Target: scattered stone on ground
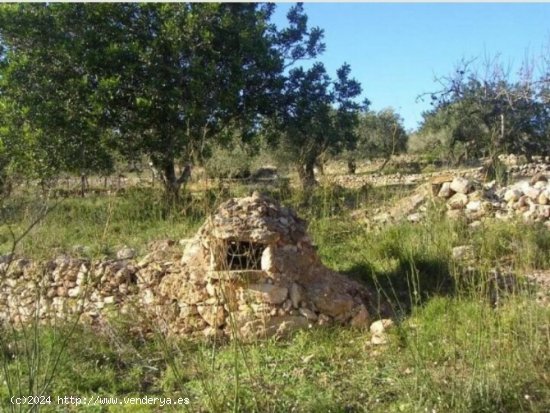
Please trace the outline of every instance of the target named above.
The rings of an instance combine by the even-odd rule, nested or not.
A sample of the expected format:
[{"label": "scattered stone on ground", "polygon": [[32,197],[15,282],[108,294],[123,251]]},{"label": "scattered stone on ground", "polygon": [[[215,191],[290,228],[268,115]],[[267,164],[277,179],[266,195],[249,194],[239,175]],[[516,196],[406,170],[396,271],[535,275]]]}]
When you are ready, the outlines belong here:
[{"label": "scattered stone on ground", "polygon": [[136,255],[136,251],[133,249],[126,246],[125,246],[119,250],[116,255],[117,259],[122,260],[126,260],[133,259]]},{"label": "scattered stone on ground", "polygon": [[469,245],[461,245],[463,246],[458,246],[453,248],[452,251],[452,257],[454,260],[461,261],[465,261],[472,260],[474,257],[474,250],[473,246]]},{"label": "scattered stone on ground", "polygon": [[394,326],[394,322],[390,319],[381,319],[372,323],[370,326],[371,337],[370,342],[371,344],[376,345],[386,344],[388,340],[386,331]]}]

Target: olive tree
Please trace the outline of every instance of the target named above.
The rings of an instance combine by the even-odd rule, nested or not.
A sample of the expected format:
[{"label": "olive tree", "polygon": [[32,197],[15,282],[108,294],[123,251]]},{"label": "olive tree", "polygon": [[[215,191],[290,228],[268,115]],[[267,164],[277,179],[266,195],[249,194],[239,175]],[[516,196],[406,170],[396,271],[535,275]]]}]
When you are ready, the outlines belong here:
[{"label": "olive tree", "polygon": [[25,126],[33,146],[45,151],[61,167],[72,165],[82,168],[92,168],[109,159],[109,148],[134,157],[136,153],[148,156],[162,176],[166,193],[175,199],[188,176],[188,169],[177,172],[177,161],[200,162],[209,153],[207,149],[231,130],[239,129],[245,138],[256,133],[261,118],[273,112],[272,103],[284,84],[283,74],[286,67],[304,58],[313,58],[323,49],[321,29],[307,27],[307,18],[301,5],[294,6],[288,13],[288,27],[280,29],[270,22],[275,6],[250,3],[179,3],[175,4],[141,3],[81,4],[46,3],[42,4],[8,4],[0,6],[0,34],[2,45],[1,93],[17,107],[17,122]]}]

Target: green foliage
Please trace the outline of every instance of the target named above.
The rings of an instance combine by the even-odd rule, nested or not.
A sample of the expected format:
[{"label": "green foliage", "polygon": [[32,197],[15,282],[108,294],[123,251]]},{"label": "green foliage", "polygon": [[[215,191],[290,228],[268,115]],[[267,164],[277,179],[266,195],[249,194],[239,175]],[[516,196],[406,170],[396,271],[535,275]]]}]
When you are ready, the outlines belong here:
[{"label": "green foliage", "polygon": [[337,80],[331,80],[322,63],[316,63],[309,69],[305,70],[301,67],[290,70],[281,97],[282,103],[271,127],[278,139],[279,151],[286,160],[297,166],[302,185],[307,188],[314,184],[314,166],[321,155],[326,152],[337,153],[354,146],[356,138],[355,129],[358,119],[358,113],[362,106],[353,100],[361,94],[361,85],[354,79],[350,78],[351,68],[345,63],[337,72]]},{"label": "green foliage", "polygon": [[69,13],[54,13],[45,5],[3,5],[0,9],[0,34],[6,47],[2,57],[0,84],[2,103],[0,111],[3,124],[0,137],[11,149],[12,162],[17,170],[33,177],[46,178],[62,171],[86,173],[112,170],[112,161],[106,142],[106,136],[103,130],[97,127],[97,114],[92,107],[89,96],[90,78],[82,66],[85,62],[84,50],[88,45],[81,42],[71,30],[74,25],[74,16]]},{"label": "green foliage", "polygon": [[0,35],[4,44],[0,90],[9,110],[8,136],[25,144],[17,156],[33,167],[41,178],[47,172],[69,171],[88,172],[108,169],[111,164],[110,147],[129,157],[145,153],[162,175],[167,192],[176,198],[180,187],[188,178],[188,171],[176,176],[174,163],[178,160],[203,162],[211,146],[222,140],[225,133],[240,129],[245,137],[253,136],[260,117],[273,113],[272,96],[280,91],[285,64],[291,64],[301,59],[314,57],[324,48],[321,29],[309,29],[302,5],[293,6],[288,15],[289,27],[279,30],[269,22],[275,6],[254,4],[47,4],[3,5],[0,9]]},{"label": "green foliage", "polygon": [[403,120],[391,107],[377,112],[370,111],[360,116],[358,128],[358,135],[356,152],[357,157],[364,158],[382,157],[386,159],[393,155],[397,155],[406,151],[407,147],[408,136],[403,125]]},{"label": "green foliage", "polygon": [[464,61],[453,75],[440,80],[442,90],[431,95],[434,108],[424,113],[424,120],[416,138],[416,148],[433,145],[442,147],[444,153],[458,155],[458,160],[490,155],[494,159],[498,153],[505,152],[529,155],[550,153],[549,126],[550,115],[543,91],[549,81],[543,76],[539,82],[521,72],[519,81],[511,81],[499,62],[496,60],[485,64],[485,76],[481,75]]},{"label": "green foliage", "polygon": [[[408,151],[414,154],[423,156],[432,161],[439,160],[444,160],[454,164],[464,152],[464,144],[457,142],[453,142],[452,137],[452,129],[451,122],[447,125],[441,121],[443,115],[436,115],[430,116],[424,115],[425,120],[422,128],[410,136],[408,143]],[[438,125],[431,126],[432,123],[438,123]]]},{"label": "green foliage", "polygon": [[205,168],[207,175],[211,178],[248,178],[251,173],[251,169],[253,158],[248,149],[242,144],[238,144],[231,145],[217,145],[212,148],[211,154],[205,164]]},{"label": "green foliage", "polygon": [[[60,253],[73,253],[76,246],[84,246],[90,256],[113,256],[122,245],[128,245],[144,252],[149,241],[158,238],[168,238],[179,239],[189,234],[191,230],[197,227],[205,212],[205,206],[201,199],[196,199],[183,205],[183,201],[175,205],[168,205],[163,202],[162,194],[151,190],[141,190],[136,188],[128,191],[121,197],[90,196],[84,199],[65,199],[60,201],[50,200],[46,201],[32,197],[13,197],[5,201],[0,212],[0,255],[9,251],[11,246],[11,229],[18,235],[43,212],[42,208],[46,205],[53,209],[33,230],[30,236],[24,238],[20,247],[25,255],[45,258]],[[214,207],[208,203],[209,208]]]}]

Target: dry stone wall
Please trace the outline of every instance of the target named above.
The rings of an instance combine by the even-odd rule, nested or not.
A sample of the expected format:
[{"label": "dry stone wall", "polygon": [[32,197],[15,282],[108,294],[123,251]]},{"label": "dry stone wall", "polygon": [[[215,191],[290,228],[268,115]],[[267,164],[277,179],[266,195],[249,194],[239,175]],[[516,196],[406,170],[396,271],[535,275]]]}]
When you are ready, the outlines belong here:
[{"label": "dry stone wall", "polygon": [[374,307],[375,300],[364,286],[325,267],[320,260],[306,230],[306,223],[292,211],[256,193],[250,197],[228,200],[204,224],[193,238],[187,241],[182,254],[180,246],[169,240],[158,242],[150,246],[151,253],[136,262],[130,249],[122,249],[117,259],[96,262],[64,256],[43,263],[7,256],[0,260],[0,323],[24,324],[37,315],[40,321],[65,320],[78,314],[83,321],[100,325],[111,317],[125,314],[140,322],[135,327],[144,333],[153,328],[173,335],[252,338],[276,335],[281,336],[293,330],[318,325],[334,324],[368,327],[371,315],[385,312],[384,308]]}]

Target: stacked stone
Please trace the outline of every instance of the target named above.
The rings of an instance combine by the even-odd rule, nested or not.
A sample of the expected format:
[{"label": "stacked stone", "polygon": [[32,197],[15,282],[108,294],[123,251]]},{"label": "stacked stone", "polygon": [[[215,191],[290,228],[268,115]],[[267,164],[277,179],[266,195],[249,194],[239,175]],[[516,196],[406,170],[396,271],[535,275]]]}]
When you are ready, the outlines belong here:
[{"label": "stacked stone", "polygon": [[543,173],[546,171],[550,171],[550,156],[532,156],[530,163],[524,155],[517,155],[513,154],[503,155],[505,154],[499,156],[499,160],[505,164],[508,168],[508,172],[514,175],[533,175],[537,173]]},{"label": "stacked stone", "polygon": [[528,176],[533,176],[537,174],[542,174],[550,172],[550,163],[536,162],[532,162],[534,163],[529,163],[520,165],[516,165],[508,167],[508,172],[512,178],[518,178]]},{"label": "stacked stone", "polygon": [[128,261],[122,260],[105,260],[94,264],[87,260],[78,259],[63,255],[51,261],[43,263],[20,259],[5,260],[0,271],[0,322],[9,321],[15,325],[27,322],[38,314],[39,320],[69,319],[77,314],[82,314],[84,319],[93,320],[109,309],[116,312],[128,312],[128,307],[138,291],[137,281],[137,268]]},{"label": "stacked stone", "polygon": [[404,174],[398,173],[390,174],[372,173],[365,175],[353,175],[345,174],[328,176],[327,179],[329,179],[332,184],[341,186],[345,188],[358,189],[367,186],[373,186],[378,187],[378,186],[401,185],[414,185],[425,181],[428,175],[417,173],[419,174]]},{"label": "stacked stone", "polygon": [[61,319],[73,319],[76,314],[80,315],[82,320],[93,322],[99,321],[102,317],[120,313],[149,313],[144,311],[141,304],[154,302],[151,298],[155,293],[162,277],[173,268],[172,264],[178,267],[181,254],[176,254],[176,259],[168,262],[154,261],[159,258],[158,251],[148,255],[137,265],[126,259],[104,260],[94,263],[87,260],[78,259],[63,255],[44,263],[8,256],[0,257],[0,324],[7,322],[17,326],[27,323],[38,315],[38,319],[43,322]]},{"label": "stacked stone", "polygon": [[[508,211],[512,211],[521,215],[525,220],[530,221],[544,222],[550,229],[550,184],[546,176],[541,173],[537,173],[530,181],[521,181],[515,184],[497,191],[497,195],[501,200],[501,206]],[[507,218],[506,215],[501,218]]]},{"label": "stacked stone", "polygon": [[[160,241],[149,247],[153,250],[136,264],[133,258],[135,253],[126,248],[118,252],[117,259],[107,259],[96,262],[64,256],[42,263],[7,256],[0,258],[0,324],[22,325],[38,315],[40,321],[73,319],[77,313],[81,320],[99,324],[120,313],[135,316],[143,333],[149,331],[151,322],[168,334],[192,336],[216,336],[250,338],[284,334],[294,329],[326,324],[336,324],[368,327],[369,314],[385,312],[371,307],[374,302],[365,287],[323,266],[306,231],[306,223],[292,211],[263,196],[255,194],[251,197],[230,200],[221,205],[217,213],[202,226],[194,238],[185,242],[184,256],[172,240]],[[234,268],[227,258],[233,256],[231,250],[244,246],[252,248],[254,261],[247,260],[242,267]]]},{"label": "stacked stone", "polygon": [[432,182],[432,188],[437,197],[445,200],[448,209],[447,215],[452,218],[464,216],[471,221],[476,222],[485,217],[494,217],[502,219],[508,219],[520,214],[525,220],[530,221],[544,222],[546,226],[550,226],[550,185],[545,175],[538,173],[530,180],[524,180],[503,188],[497,188],[495,181],[483,185],[464,177],[451,177]]},{"label": "stacked stone", "polygon": [[[180,320],[179,330],[185,333],[200,330],[207,335],[237,336],[247,338],[284,334],[293,329],[332,323],[349,324],[360,327],[368,326],[370,297],[364,287],[323,266],[306,231],[306,223],[296,216],[294,212],[268,198],[255,194],[251,197],[230,200],[221,205],[214,217],[205,223],[187,247],[182,260],[185,265],[181,273],[167,276],[162,280],[159,291],[164,301],[174,301],[177,308],[172,320]],[[261,247],[261,257],[256,267],[239,269],[223,268],[224,248],[235,242]]]},{"label": "stacked stone", "polygon": [[17,259],[10,254],[5,256],[0,257],[0,274],[6,274],[9,270],[9,276],[4,276],[0,285],[0,320],[10,319],[16,323],[24,322],[33,316],[35,307],[35,294],[32,292],[36,290],[37,279],[28,277],[27,275],[32,264],[29,260],[23,259]]}]

